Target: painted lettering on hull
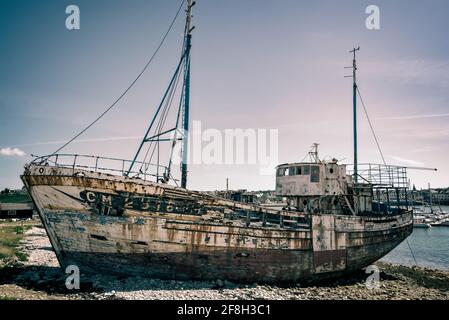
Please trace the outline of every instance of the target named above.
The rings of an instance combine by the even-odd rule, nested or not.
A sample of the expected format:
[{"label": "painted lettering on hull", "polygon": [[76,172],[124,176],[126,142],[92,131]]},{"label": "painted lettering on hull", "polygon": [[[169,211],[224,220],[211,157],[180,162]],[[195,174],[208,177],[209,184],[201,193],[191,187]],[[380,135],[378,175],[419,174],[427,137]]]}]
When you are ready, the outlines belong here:
[{"label": "painted lettering on hull", "polygon": [[105,215],[122,216],[126,209],[137,210],[144,212],[151,212],[172,213],[198,215],[203,212],[202,207],[193,201],[186,200],[166,199],[159,197],[152,197],[129,194],[122,194],[116,195],[90,191],[81,191],[80,196],[93,210],[97,214]]}]

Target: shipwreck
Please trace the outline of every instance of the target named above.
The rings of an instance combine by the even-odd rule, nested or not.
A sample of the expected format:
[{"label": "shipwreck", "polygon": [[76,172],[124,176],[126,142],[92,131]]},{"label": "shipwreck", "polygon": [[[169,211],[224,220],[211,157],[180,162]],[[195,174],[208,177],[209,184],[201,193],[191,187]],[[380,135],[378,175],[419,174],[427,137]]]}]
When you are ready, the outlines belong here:
[{"label": "shipwreck", "polygon": [[[280,283],[333,278],[362,269],[383,257],[411,234],[413,226],[412,211],[407,202],[407,173],[405,167],[357,163],[356,120],[354,115],[354,162],[350,167],[335,160],[325,161],[319,158],[316,144],[310,152],[310,159],[305,162],[282,164],[276,168],[276,194],[285,198],[286,204],[283,208],[273,208],[223,198],[187,189],[187,152],[190,99],[190,70],[192,34],[192,1],[188,0],[181,57],[169,84],[133,160],[55,153],[35,159],[25,167],[22,179],[32,198],[62,268],[72,265],[78,266],[81,272],[146,276],[165,279],[198,280],[222,279],[237,282]],[[180,179],[175,179],[171,153],[167,166],[147,161],[147,156],[166,140],[173,147],[182,144],[182,162],[179,169]],[[172,105],[179,90],[175,127],[166,130],[163,125],[168,109]],[[354,50],[353,70],[354,114],[356,110],[356,63]],[[381,201],[380,194],[384,190],[396,196],[395,202]]]}]

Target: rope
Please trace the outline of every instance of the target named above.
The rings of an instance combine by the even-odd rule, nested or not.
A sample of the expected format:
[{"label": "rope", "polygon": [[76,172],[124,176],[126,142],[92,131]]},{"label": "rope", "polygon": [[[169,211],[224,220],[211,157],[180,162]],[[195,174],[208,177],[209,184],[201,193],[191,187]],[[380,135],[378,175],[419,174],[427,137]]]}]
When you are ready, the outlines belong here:
[{"label": "rope", "polygon": [[[169,94],[164,104],[164,106],[155,131],[154,135],[160,134],[164,125],[166,121],[167,116],[172,104],[176,89],[178,85],[181,72],[178,71],[174,85],[170,89]],[[156,148],[159,144],[159,142],[155,142],[155,144],[152,143],[155,141],[150,141],[149,145],[146,152],[139,171],[141,171],[145,162],[148,162],[145,166],[145,172],[147,172],[150,164],[153,158]],[[150,157],[148,161],[146,160],[152,147],[152,151]]]},{"label": "rope", "polygon": [[94,125],[96,123],[120,101],[128,92],[141,77],[147,69],[160,49],[164,43],[174,24],[184,4],[185,0],[182,0],[180,5],[168,29],[162,38],[157,48],[144,67],[138,75],[120,96],[102,113],[92,122],[85,128],[71,139],[50,155],[49,157],[53,156],[75,140]]},{"label": "rope", "polygon": [[[374,137],[376,144],[382,158],[384,165],[387,166],[386,163],[385,159],[376,135],[373,127],[371,122],[362,97],[358,87],[357,85],[357,92],[363,107],[366,116],[372,133]],[[411,253],[416,266],[418,266],[418,264],[416,258],[409,242],[406,238],[406,242]],[[388,170],[389,175],[391,181],[390,171]]]},{"label": "rope", "polygon": [[[165,101],[164,106],[154,133],[156,135],[160,134],[165,123],[178,87],[180,76],[182,72],[181,71],[177,73],[175,82],[173,86],[169,89],[169,95]],[[150,141],[149,145],[145,154],[144,159],[140,168],[138,172],[142,172],[143,165],[146,160],[152,147],[152,151],[148,162],[145,166],[144,172],[147,172],[150,164],[157,148],[158,152],[158,166],[159,164],[159,141],[156,141],[153,147],[153,141]],[[183,93],[181,91],[180,103],[178,109],[178,115],[177,115],[175,128],[177,131],[179,120],[179,115],[180,115],[183,97]],[[189,30],[185,29],[184,40],[182,48],[182,60],[185,59],[185,55],[186,37],[188,31]],[[170,171],[172,155],[173,155],[173,149],[177,141],[175,140],[173,142],[169,160],[168,171]],[[175,138],[176,140],[177,135],[175,131]]]},{"label": "rope", "polygon": [[357,92],[361,102],[366,116],[372,133],[374,137],[376,144],[382,158],[382,160],[385,166],[386,166],[386,162],[382,151],[373,127],[366,109],[363,99],[359,90],[359,88],[357,85]]},{"label": "rope", "polygon": [[407,238],[406,241],[406,242],[409,248],[413,258],[416,266],[418,266],[418,264],[412,249],[408,240]]}]

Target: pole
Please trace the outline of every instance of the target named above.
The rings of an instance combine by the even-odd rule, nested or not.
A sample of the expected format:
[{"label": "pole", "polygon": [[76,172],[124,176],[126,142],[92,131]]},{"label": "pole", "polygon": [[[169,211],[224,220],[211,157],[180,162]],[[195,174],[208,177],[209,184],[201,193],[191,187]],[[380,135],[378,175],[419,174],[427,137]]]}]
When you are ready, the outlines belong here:
[{"label": "pole", "polygon": [[189,123],[190,95],[190,59],[191,37],[191,32],[193,28],[191,28],[192,12],[192,8],[195,3],[194,1],[192,4],[192,0],[187,0],[186,32],[184,70],[185,70],[184,93],[184,102],[183,125],[184,136],[183,139],[182,155],[181,172],[181,188],[187,188],[187,178],[188,144]]},{"label": "pole", "polygon": [[357,69],[356,60],[356,51],[360,51],[360,47],[359,47],[349,51],[354,54],[353,55],[353,67],[352,65],[353,73],[353,126],[354,158],[354,180],[356,184],[358,181],[358,162],[357,155],[358,157],[357,146],[358,146],[357,141],[357,90],[356,73]]}]

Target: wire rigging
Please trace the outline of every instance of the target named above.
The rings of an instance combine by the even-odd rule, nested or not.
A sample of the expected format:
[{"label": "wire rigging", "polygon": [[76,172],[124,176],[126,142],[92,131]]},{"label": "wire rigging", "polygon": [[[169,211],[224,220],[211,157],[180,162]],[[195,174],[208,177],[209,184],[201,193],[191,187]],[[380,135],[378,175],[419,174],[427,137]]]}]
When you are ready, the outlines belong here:
[{"label": "wire rigging", "polygon": [[[182,51],[180,63],[174,76],[175,80],[168,89],[168,95],[164,97],[162,102],[163,106],[162,110],[152,136],[147,141],[149,144],[146,151],[138,172],[146,174],[156,152],[157,160],[157,173],[156,177],[159,177],[159,148],[161,135],[163,135],[162,130],[164,127],[178,88],[179,81],[183,72],[184,62],[187,59],[185,50],[186,44],[186,37],[188,30],[185,28],[184,35],[184,41],[182,47]],[[166,167],[166,173],[169,177],[170,173],[171,163],[173,154],[173,150],[176,144],[179,121],[183,99],[183,92],[181,92],[179,101],[178,112],[176,119],[176,123],[174,128],[164,132],[167,133],[174,130],[175,132],[170,155],[168,167]],[[184,88],[185,76],[182,82],[182,88]],[[150,150],[151,152],[148,162],[147,160]],[[148,135],[151,131],[148,131],[144,141]],[[151,130],[152,126],[151,124],[149,130]]]},{"label": "wire rigging", "polygon": [[409,248],[413,258],[416,266],[418,266],[418,264],[416,258],[412,249],[408,240],[407,238],[406,241],[406,242]]},{"label": "wire rigging", "polygon": [[[168,96],[165,101],[162,111],[157,124],[155,132],[153,136],[158,140],[160,139],[160,135],[165,123],[175,95],[176,90],[178,86],[179,78],[180,78],[181,70],[177,71],[176,79],[173,86],[170,88]],[[139,171],[141,172],[145,162],[145,168],[144,172],[147,172],[150,164],[153,158],[155,152],[159,145],[159,141],[151,140],[148,147],[143,160],[140,167]],[[148,155],[151,149],[152,149],[150,157],[148,161],[147,160]],[[154,145],[153,142],[157,142]]]},{"label": "wire rigging", "polygon": [[144,67],[135,79],[131,83],[121,95],[102,113],[92,122],[80,132],[55,151],[48,157],[50,157],[54,155],[63,149],[75,140],[94,125],[96,123],[107,113],[116,106],[119,101],[125,96],[146,71],[164,43],[168,35],[172,29],[174,24],[175,23],[180,12],[184,4],[185,0],[182,0],[180,5],[169,27],[160,42],[156,49]]},{"label": "wire rigging", "polygon": [[374,130],[373,126],[370,119],[365,105],[362,97],[358,85],[357,87],[357,92],[361,102],[368,122],[372,133],[375,140],[376,144],[381,156],[383,162],[386,167],[386,162],[382,151],[376,134]]},{"label": "wire rigging", "polygon": [[[375,132],[370,119],[365,105],[358,86],[357,87],[357,92],[361,102],[368,122],[372,133],[376,143],[378,149],[382,158],[382,160],[385,166],[387,166],[385,159]],[[408,240],[406,238],[406,242],[415,263],[418,267],[418,264],[415,256],[411,246]],[[390,171],[388,171],[389,175],[391,181]]]}]

